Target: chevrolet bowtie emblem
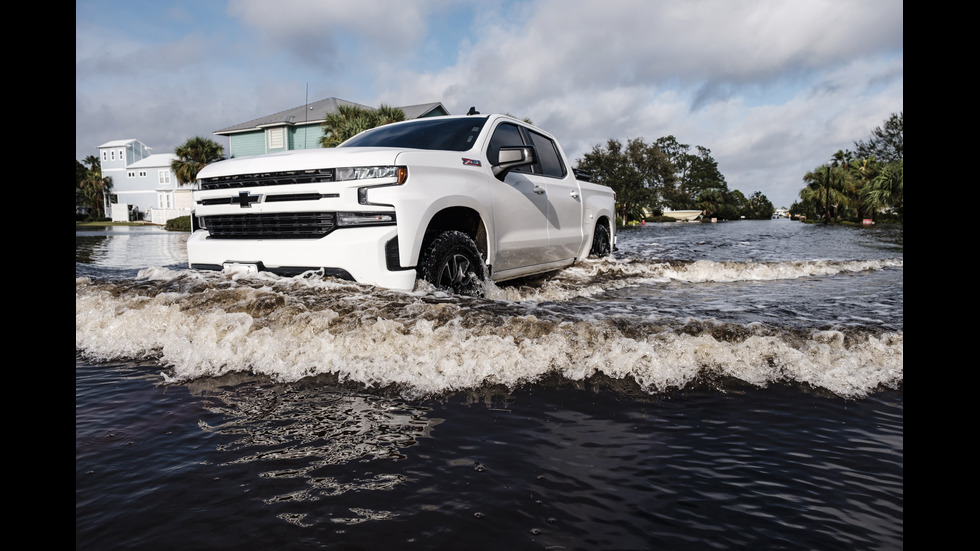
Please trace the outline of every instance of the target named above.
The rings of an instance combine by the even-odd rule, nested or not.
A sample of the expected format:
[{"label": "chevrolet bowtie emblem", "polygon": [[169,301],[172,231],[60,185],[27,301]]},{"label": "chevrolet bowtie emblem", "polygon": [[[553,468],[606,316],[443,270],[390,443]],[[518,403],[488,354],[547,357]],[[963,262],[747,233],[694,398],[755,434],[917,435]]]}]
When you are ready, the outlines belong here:
[{"label": "chevrolet bowtie emblem", "polygon": [[243,191],[238,196],[238,202],[241,208],[250,208],[251,204],[259,201],[260,196],[256,195],[251,195],[247,192]]}]

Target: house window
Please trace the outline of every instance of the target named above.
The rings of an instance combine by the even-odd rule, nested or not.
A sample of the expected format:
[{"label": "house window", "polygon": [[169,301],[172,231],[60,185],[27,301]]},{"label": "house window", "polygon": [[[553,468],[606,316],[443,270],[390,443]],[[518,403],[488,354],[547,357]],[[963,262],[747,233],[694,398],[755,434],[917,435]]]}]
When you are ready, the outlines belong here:
[{"label": "house window", "polygon": [[171,174],[169,170],[159,170],[159,184],[162,186],[170,186],[170,174]]},{"label": "house window", "polygon": [[105,151],[103,151],[102,154],[102,160],[104,161],[108,160],[108,153]]},{"label": "house window", "polygon": [[269,149],[282,149],[284,146],[284,134],[282,128],[274,128],[269,130],[268,134],[269,138]]},{"label": "house window", "polygon": [[159,193],[158,196],[158,204],[159,208],[164,209],[169,209],[173,208],[172,194],[168,193]]},{"label": "house window", "polygon": [[127,174],[127,175],[129,178],[133,178],[135,177],[135,173],[131,171],[130,170]]},{"label": "house window", "polygon": [[141,171],[140,170],[139,175],[141,178],[145,178],[147,175],[146,171]]}]

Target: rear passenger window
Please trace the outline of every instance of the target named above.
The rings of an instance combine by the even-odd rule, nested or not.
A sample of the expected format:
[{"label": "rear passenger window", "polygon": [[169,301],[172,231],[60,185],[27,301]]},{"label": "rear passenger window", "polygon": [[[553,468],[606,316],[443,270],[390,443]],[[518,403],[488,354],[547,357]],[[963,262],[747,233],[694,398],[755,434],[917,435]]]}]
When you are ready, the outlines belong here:
[{"label": "rear passenger window", "polygon": [[565,176],[566,171],[556,148],[556,144],[550,139],[545,136],[529,130],[528,133],[538,156],[539,164],[535,165],[535,172],[538,172],[538,167],[543,175],[560,178]]}]

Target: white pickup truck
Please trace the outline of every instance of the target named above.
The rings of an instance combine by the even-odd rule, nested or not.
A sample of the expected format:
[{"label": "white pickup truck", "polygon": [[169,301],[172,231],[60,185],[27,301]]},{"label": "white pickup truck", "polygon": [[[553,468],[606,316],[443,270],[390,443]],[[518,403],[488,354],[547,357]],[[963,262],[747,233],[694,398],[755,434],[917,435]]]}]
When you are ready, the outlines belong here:
[{"label": "white pickup truck", "polygon": [[557,270],[589,256],[608,256],[615,247],[615,192],[573,171],[554,136],[507,115],[474,115],[425,118],[385,125],[361,133],[337,147],[294,151],[226,160],[209,165],[199,172],[199,190],[194,192],[193,232],[186,243],[190,269],[271,271],[287,276],[311,271],[392,289],[413,290],[418,278],[457,293],[479,293],[484,280],[500,281]]}]

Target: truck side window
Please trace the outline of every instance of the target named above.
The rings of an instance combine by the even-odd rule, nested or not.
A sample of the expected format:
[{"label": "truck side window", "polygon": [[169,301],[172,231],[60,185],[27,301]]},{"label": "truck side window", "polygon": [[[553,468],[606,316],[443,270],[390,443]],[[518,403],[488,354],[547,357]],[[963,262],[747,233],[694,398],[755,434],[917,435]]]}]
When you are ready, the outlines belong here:
[{"label": "truck side window", "polygon": [[566,170],[553,141],[541,134],[528,130],[532,144],[535,148],[538,158],[538,162],[535,166],[537,171],[546,176],[561,178],[566,175]]},{"label": "truck side window", "polygon": [[[501,147],[510,146],[525,146],[519,129],[516,125],[504,123],[497,126],[490,141],[487,152],[487,158],[491,165],[498,165],[499,157],[499,151]],[[527,167],[520,167],[520,171],[527,172]]]}]

